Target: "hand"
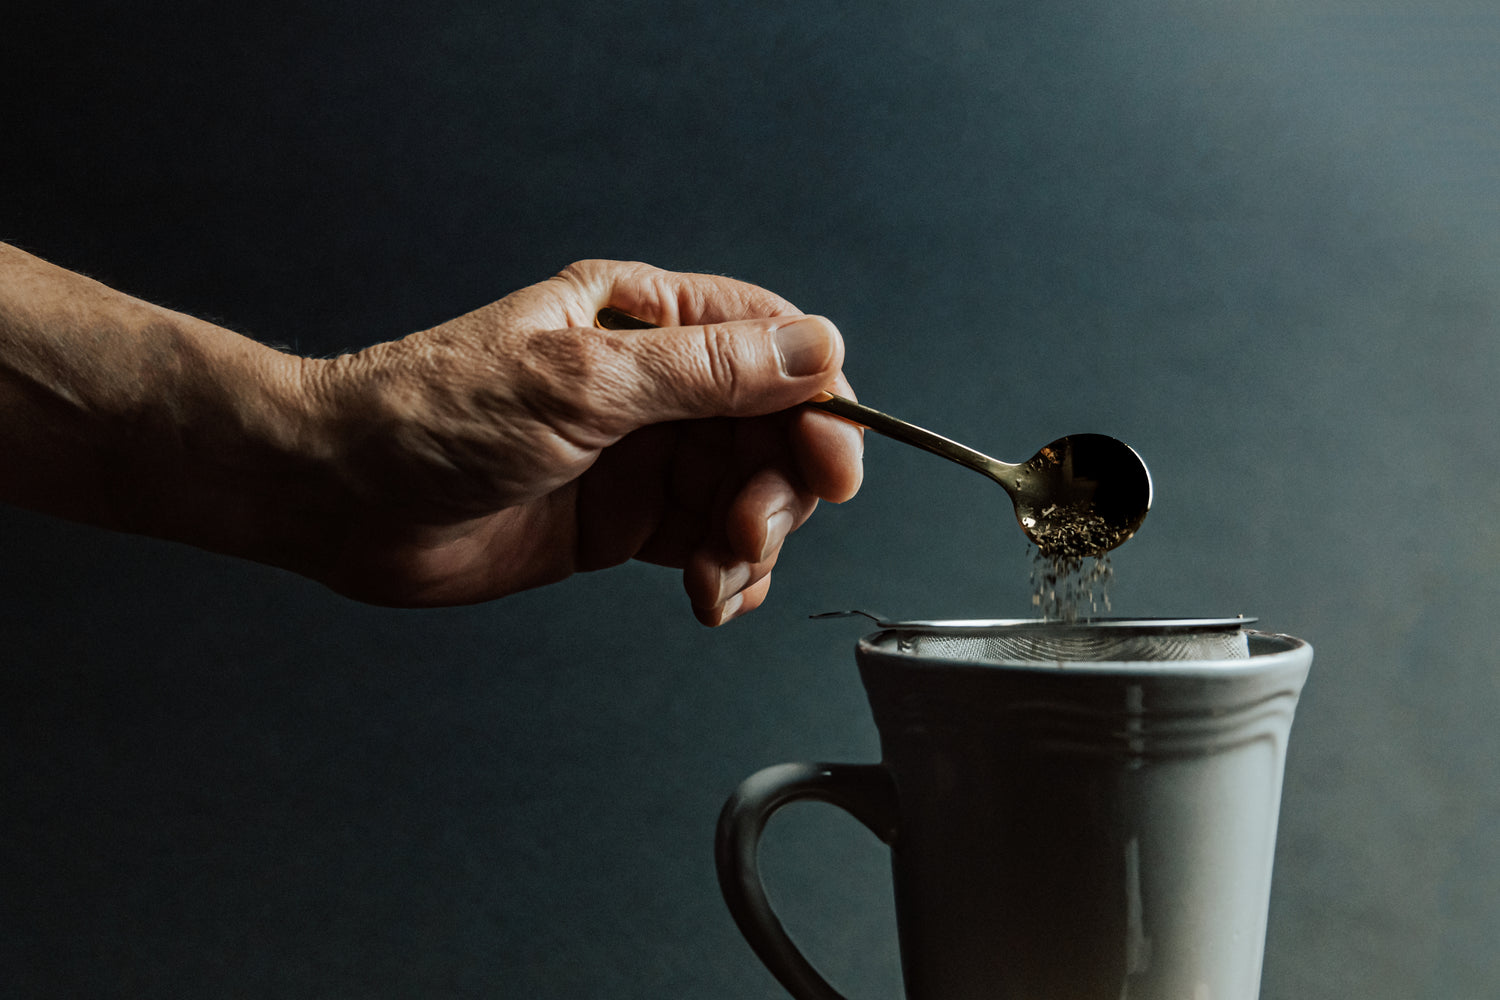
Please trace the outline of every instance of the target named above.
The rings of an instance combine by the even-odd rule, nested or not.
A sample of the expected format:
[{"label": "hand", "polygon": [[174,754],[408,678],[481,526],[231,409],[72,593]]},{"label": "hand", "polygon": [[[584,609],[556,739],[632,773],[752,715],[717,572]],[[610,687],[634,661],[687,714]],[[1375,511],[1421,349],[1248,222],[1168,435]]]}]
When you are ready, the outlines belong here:
[{"label": "hand", "polygon": [[[557,276],[429,331],[306,367],[304,377],[337,435],[338,476],[348,499],[327,523],[340,534],[321,566],[304,568],[344,594],[381,604],[432,605],[482,601],[635,558],[683,570],[685,588],[698,619],[715,626],[761,605],[785,538],[808,518],[820,498],[842,503],[860,486],[862,441],[857,426],[796,405],[825,390],[851,394],[840,372],[844,349],[836,328],[756,286],[713,276],[672,273],[640,264],[595,261],[576,264]],[[643,331],[602,331],[593,318],[609,305],[661,327]]]}]

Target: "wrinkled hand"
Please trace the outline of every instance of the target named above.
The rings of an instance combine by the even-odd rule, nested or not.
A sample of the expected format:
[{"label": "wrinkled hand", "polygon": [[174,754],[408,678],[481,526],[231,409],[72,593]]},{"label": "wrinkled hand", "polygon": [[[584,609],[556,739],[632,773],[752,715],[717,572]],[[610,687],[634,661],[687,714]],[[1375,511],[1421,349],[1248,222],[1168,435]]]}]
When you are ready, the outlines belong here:
[{"label": "wrinkled hand", "polygon": [[[719,277],[667,272],[641,264],[594,261],[572,265],[564,273],[433,329],[321,364],[309,377],[347,441],[338,473],[356,502],[340,526],[341,537],[320,577],[333,588],[362,600],[401,605],[459,604],[486,600],[634,558],[683,570],[685,588],[698,619],[714,626],[761,605],[785,538],[808,518],[820,498],[839,503],[855,494],[861,480],[861,431],[850,423],[796,405],[824,390],[851,393],[840,372],[844,349],[836,328],[756,286]],[[607,305],[639,317],[661,329],[607,332],[594,327],[595,315]]]}]

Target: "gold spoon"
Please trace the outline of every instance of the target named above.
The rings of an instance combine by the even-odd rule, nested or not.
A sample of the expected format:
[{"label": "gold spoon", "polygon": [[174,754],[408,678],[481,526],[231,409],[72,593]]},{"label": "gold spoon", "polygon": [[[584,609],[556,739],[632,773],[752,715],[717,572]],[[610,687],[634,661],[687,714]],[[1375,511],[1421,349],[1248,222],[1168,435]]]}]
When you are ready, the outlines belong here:
[{"label": "gold spoon", "polygon": [[[1112,437],[1089,433],[1068,435],[1045,446],[1023,464],[1006,463],[910,423],[840,396],[826,392],[803,404],[840,417],[901,442],[945,458],[994,480],[1010,495],[1020,527],[1043,555],[1068,560],[1102,555],[1132,537],[1148,513],[1153,496],[1149,470],[1134,449]],[[649,329],[653,325],[608,306],[599,312],[595,322],[605,330]]]}]

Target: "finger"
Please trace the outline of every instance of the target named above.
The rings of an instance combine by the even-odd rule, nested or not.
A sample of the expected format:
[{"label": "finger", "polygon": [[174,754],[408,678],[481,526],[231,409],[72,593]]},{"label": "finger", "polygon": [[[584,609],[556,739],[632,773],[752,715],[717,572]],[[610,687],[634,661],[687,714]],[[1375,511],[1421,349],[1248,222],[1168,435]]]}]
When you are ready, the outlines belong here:
[{"label": "finger", "polygon": [[741,606],[733,616],[737,617],[750,612],[761,606],[768,595],[772,580],[772,573],[768,571],[765,575],[741,592],[742,598]]},{"label": "finger", "polygon": [[694,616],[703,624],[711,627],[719,625],[761,606],[769,592],[772,565],[768,564],[746,584],[728,595],[723,601],[707,604],[693,603]]},{"label": "finger", "polygon": [[533,332],[516,352],[520,363],[509,375],[511,391],[521,408],[579,449],[598,449],[638,428],[664,421],[722,416],[747,417],[782,411],[809,399],[836,381],[843,356],[843,342],[832,322],[818,317],[734,321],[703,326],[621,332],[582,328]]},{"label": "finger", "polygon": [[779,558],[780,548],[775,548],[766,559],[753,561],[739,557],[720,544],[699,546],[687,559],[683,571],[684,588],[694,609],[714,609],[726,603],[735,595],[768,574]]},{"label": "finger", "polygon": [[820,317],[785,317],[777,319],[741,320],[704,325],[608,334],[618,355],[615,374],[620,400],[616,411],[621,418],[644,423],[719,416],[748,417],[780,411],[804,402],[835,382],[843,359],[843,342],[834,324]]},{"label": "finger", "polygon": [[[788,435],[797,473],[814,495],[834,503],[842,503],[853,497],[861,486],[863,475],[864,429],[851,421],[811,408],[802,408],[792,414]],[[833,391],[847,398],[854,398],[852,389],[840,373]]]},{"label": "finger", "polygon": [[755,610],[763,604],[768,594],[771,584],[771,576],[769,573],[741,592],[733,607],[726,605],[717,624],[722,625],[733,619],[741,617]]},{"label": "finger", "polygon": [[738,607],[740,592],[752,583],[754,568],[750,563],[730,557],[725,553],[710,549],[698,549],[689,559],[683,571],[684,587],[695,615],[702,624],[715,625],[721,622]]},{"label": "finger", "polygon": [[737,439],[741,436],[735,420],[698,420],[655,424],[646,430],[670,428],[674,445],[666,478],[666,497],[659,521],[636,555],[640,560],[681,569],[696,551],[727,550],[724,531],[725,515],[744,476],[737,458]]},{"label": "finger", "polygon": [[739,492],[727,511],[725,529],[730,551],[738,558],[754,564],[774,558],[785,538],[810,517],[817,503],[817,497],[798,487],[783,470],[767,467],[752,475]]},{"label": "finger", "polygon": [[729,607],[739,593],[759,583],[777,562],[784,539],[810,516],[818,500],[786,468],[785,421],[778,417],[730,422],[735,430],[734,447],[737,468],[747,470],[736,479],[725,482],[713,509],[703,544],[691,554],[684,568],[685,587],[701,621],[727,621]]},{"label": "finger", "polygon": [[673,428],[676,445],[667,479],[667,501],[655,530],[639,551],[636,558],[668,567],[684,568],[696,552],[726,553],[718,562],[728,559],[729,548],[724,527],[729,509],[745,477],[740,449],[745,426],[754,421],[699,420],[664,423],[652,427]]}]

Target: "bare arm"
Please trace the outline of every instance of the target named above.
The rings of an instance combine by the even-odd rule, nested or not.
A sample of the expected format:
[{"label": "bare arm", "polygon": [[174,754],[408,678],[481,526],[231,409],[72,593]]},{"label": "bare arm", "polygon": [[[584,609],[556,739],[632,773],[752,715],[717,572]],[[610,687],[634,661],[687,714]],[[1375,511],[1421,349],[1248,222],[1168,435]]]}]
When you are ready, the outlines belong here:
[{"label": "bare arm", "polygon": [[[634,558],[679,567],[698,618],[715,625],[760,604],[784,539],[822,499],[844,500],[859,487],[860,443],[857,430],[828,416],[787,408],[825,388],[849,391],[839,372],[843,343],[827,321],[804,316],[768,291],[726,279],[666,272],[640,264],[588,262],[436,328],[333,360],[295,358],[200,320],[148,304],[0,243],[0,499],[73,519],[179,541],[292,569],[360,599],[393,604],[444,604],[483,600]],[[593,314],[611,304],[663,326],[661,331],[610,333],[590,329]]]},{"label": "bare arm", "polygon": [[195,318],[144,302],[0,243],[0,500],[114,529],[171,538],[267,562],[283,563],[300,541],[278,536],[294,526],[286,507],[304,504],[333,485],[317,461],[329,443],[321,440],[305,384],[307,362]]}]

